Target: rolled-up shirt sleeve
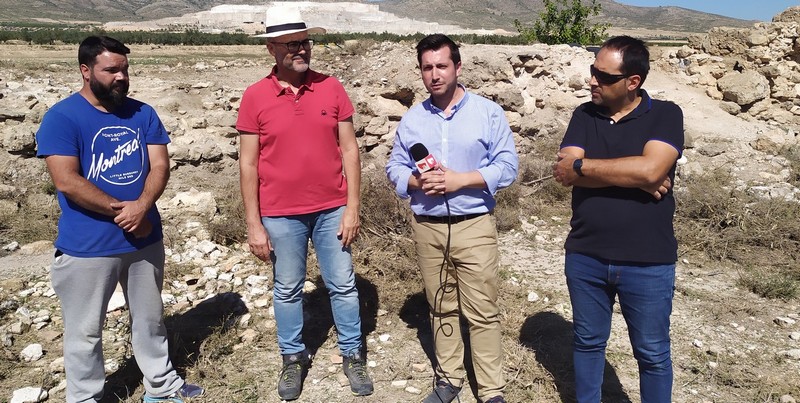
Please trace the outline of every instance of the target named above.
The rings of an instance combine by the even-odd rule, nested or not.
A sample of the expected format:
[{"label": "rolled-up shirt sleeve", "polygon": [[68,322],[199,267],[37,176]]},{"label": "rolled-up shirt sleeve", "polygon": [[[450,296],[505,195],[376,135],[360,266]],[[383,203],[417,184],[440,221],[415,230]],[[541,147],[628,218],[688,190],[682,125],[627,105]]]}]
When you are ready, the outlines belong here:
[{"label": "rolled-up shirt sleeve", "polygon": [[386,166],[385,171],[388,178],[393,185],[398,196],[404,199],[409,198],[408,187],[408,183],[415,166],[413,161],[409,157],[410,153],[407,147],[403,142],[401,136],[402,125],[397,129],[391,154]]},{"label": "rolled-up shirt sleeve", "polygon": [[492,140],[489,146],[488,159],[488,165],[478,169],[487,185],[488,191],[494,196],[498,190],[509,186],[513,183],[517,176],[518,168],[518,156],[516,151],[512,133],[504,113],[501,108],[497,107],[492,113],[490,117]]}]

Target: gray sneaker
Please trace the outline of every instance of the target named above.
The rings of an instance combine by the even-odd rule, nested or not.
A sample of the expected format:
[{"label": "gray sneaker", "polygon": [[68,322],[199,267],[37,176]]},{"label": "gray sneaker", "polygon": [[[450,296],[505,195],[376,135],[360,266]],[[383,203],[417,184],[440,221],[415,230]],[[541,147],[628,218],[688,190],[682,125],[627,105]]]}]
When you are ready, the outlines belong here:
[{"label": "gray sneaker", "polygon": [[203,388],[197,385],[186,383],[184,383],[179,390],[168,396],[162,397],[153,397],[146,394],[143,398],[143,403],[184,403],[186,398],[200,398],[205,392]]},{"label": "gray sneaker", "polygon": [[352,393],[356,396],[362,396],[371,395],[374,389],[373,384],[367,372],[367,367],[366,360],[360,352],[355,352],[343,358],[343,366],[344,372],[348,379],[349,380]]},{"label": "gray sneaker", "polygon": [[283,367],[279,377],[278,388],[279,397],[283,400],[294,400],[298,398],[302,391],[303,381],[307,373],[307,370],[310,362],[307,354],[304,351],[299,353],[283,355]]},{"label": "gray sneaker", "polygon": [[423,400],[423,403],[449,403],[456,399],[462,388],[455,386],[444,380],[441,379],[437,381],[431,393]]}]

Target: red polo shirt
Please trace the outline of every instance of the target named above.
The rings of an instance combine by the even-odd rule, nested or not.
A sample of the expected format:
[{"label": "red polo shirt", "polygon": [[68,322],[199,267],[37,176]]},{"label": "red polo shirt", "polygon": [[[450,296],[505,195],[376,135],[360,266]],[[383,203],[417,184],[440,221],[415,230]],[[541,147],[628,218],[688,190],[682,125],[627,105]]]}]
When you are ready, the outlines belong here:
[{"label": "red polo shirt", "polygon": [[296,94],[280,85],[274,69],[268,76],[247,88],[243,95],[236,125],[238,131],[259,134],[259,200],[261,216],[281,216],[311,213],[345,205],[347,200],[347,186],[343,170],[341,150],[338,141],[338,123],[354,115],[354,108],[342,85],[336,78],[308,70],[305,82]]}]

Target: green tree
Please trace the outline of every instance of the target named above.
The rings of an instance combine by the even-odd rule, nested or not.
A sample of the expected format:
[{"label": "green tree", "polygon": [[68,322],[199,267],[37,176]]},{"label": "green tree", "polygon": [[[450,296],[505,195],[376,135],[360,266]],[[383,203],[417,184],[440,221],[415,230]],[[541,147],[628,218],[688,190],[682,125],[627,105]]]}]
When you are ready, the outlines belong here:
[{"label": "green tree", "polygon": [[605,37],[605,32],[611,24],[596,24],[589,21],[590,17],[599,15],[602,6],[596,0],[592,0],[588,5],[583,5],[579,0],[564,0],[543,0],[545,10],[539,14],[539,18],[532,27],[523,26],[519,20],[514,20],[515,27],[529,44],[536,41],[548,44],[579,44],[584,45],[601,43]]}]

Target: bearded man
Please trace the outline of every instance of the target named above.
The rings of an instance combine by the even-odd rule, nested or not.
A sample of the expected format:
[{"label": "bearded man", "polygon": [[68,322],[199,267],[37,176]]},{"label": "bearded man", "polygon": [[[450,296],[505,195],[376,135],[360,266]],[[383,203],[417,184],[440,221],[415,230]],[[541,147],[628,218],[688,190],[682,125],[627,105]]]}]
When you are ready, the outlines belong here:
[{"label": "bearded man", "polygon": [[63,342],[67,403],[101,401],[105,381],[102,335],[108,303],[118,283],[122,286],[131,317],[132,345],[136,361],[144,377],[144,402],[183,402],[183,398],[194,398],[203,394],[204,388],[186,383],[176,372],[170,360],[161,296],[165,258],[160,216],[154,202],[162,195],[169,176],[168,135],[157,114],[149,105],[127,97],[129,82],[127,54],[131,51],[122,43],[106,36],[90,36],[80,43],[78,56],[83,83],[81,90],[58,103],[48,110],[36,135],[39,157],[44,158],[57,192],[61,209],[51,274],[53,287],[60,300],[65,329]]}]

